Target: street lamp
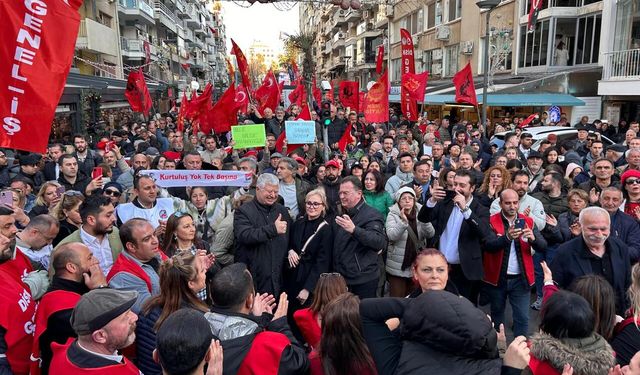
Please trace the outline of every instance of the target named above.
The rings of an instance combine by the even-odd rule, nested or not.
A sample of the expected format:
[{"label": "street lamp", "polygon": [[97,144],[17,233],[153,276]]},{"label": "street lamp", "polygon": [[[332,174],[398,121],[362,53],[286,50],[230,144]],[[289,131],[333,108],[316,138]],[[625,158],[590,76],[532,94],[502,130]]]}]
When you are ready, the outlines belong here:
[{"label": "street lamp", "polygon": [[487,91],[489,72],[489,41],[490,35],[489,24],[491,11],[499,4],[501,0],[480,0],[475,3],[482,10],[487,10],[486,16],[485,29],[484,57],[483,68],[483,95],[482,106],[483,104],[481,122],[482,126],[486,126],[488,105],[487,104]]}]

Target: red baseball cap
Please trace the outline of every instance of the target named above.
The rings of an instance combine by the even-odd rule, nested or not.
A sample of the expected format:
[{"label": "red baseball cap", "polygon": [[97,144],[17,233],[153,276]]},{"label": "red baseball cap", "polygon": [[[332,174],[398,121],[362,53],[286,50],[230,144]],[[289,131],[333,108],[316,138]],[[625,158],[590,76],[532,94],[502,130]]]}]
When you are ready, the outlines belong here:
[{"label": "red baseball cap", "polygon": [[325,167],[333,167],[339,169],[340,167],[340,166],[337,160],[333,159],[325,163]]},{"label": "red baseball cap", "polygon": [[297,156],[299,157],[295,157],[295,159],[294,159],[297,163],[302,164],[306,166],[306,162],[304,158]]}]

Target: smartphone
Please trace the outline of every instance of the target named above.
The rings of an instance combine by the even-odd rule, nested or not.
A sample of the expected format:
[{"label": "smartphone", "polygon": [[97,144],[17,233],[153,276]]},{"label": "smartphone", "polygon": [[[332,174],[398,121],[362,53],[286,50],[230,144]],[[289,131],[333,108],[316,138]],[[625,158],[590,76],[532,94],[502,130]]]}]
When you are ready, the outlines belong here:
[{"label": "smartphone", "polygon": [[521,218],[519,218],[515,220],[514,225],[515,228],[518,229],[524,230],[525,228],[525,220]]},{"label": "smartphone", "polygon": [[105,152],[108,152],[112,150],[115,145],[115,143],[114,141],[110,141],[106,143],[105,148]]},{"label": "smartphone", "polygon": [[61,186],[56,188],[56,194],[59,198],[60,197],[64,194],[66,189],[65,188],[64,186]]},{"label": "smartphone", "polygon": [[9,191],[2,191],[4,192],[0,192],[0,205],[2,205],[11,209],[13,209],[13,193]]},{"label": "smartphone", "polygon": [[445,198],[451,200],[457,195],[456,191],[452,190],[445,190],[446,196],[445,194]]},{"label": "smartphone", "polygon": [[92,179],[97,179],[95,178],[101,177],[103,176],[103,172],[102,167],[94,167],[92,171]]}]

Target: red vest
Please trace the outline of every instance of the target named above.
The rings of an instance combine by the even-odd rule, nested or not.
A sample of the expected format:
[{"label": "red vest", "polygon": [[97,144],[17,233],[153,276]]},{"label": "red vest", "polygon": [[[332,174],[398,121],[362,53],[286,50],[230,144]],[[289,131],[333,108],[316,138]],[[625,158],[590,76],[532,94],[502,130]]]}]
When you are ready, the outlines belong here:
[{"label": "red vest", "polygon": [[49,374],[54,375],[67,375],[72,374],[77,375],[81,374],[102,375],[140,375],[140,370],[123,356],[123,363],[97,368],[81,368],[72,363],[67,356],[67,352],[74,340],[71,338],[67,344],[63,345],[56,343],[52,343],[53,358],[50,367]]},{"label": "red vest", "polygon": [[7,346],[6,356],[12,371],[16,375],[29,373],[30,361],[30,357],[33,340],[33,335],[35,330],[34,321],[36,309],[36,303],[27,289],[22,282],[16,279],[16,275],[10,270],[5,269],[0,271],[0,326],[6,329],[5,339]]},{"label": "red vest", "polygon": [[293,316],[296,324],[300,330],[306,342],[313,348],[317,348],[320,341],[321,335],[321,329],[317,321],[317,315],[309,308],[299,310],[295,311]]},{"label": "red vest", "polygon": [[[152,288],[151,281],[148,275],[140,265],[122,253],[119,254],[110,271],[107,276],[107,283],[117,274],[121,272],[129,273],[141,279],[145,282],[150,293],[152,292]],[[159,251],[160,256],[162,261],[168,259],[166,255],[161,251]]]},{"label": "red vest", "polygon": [[[497,286],[500,279],[504,254],[504,249],[496,252],[483,252],[484,281],[492,285]],[[525,275],[529,285],[534,285],[534,267],[530,244],[526,241],[519,239],[522,258],[524,270],[520,269]],[[501,212],[490,216],[490,224],[495,233],[499,235],[505,235],[505,230]],[[533,220],[530,218],[518,213],[518,218],[524,219],[528,228],[533,228]]]},{"label": "red vest", "polygon": [[256,335],[249,350],[242,363],[236,375],[277,375],[282,354],[285,348],[290,345],[290,341],[285,335],[275,332],[265,331]]},{"label": "red vest", "polygon": [[7,271],[10,275],[14,276],[14,279],[22,283],[22,279],[29,273],[33,271],[33,268],[30,260],[20,249],[16,247],[15,252],[15,259],[12,259],[0,264],[0,270]]},{"label": "red vest", "polygon": [[73,309],[82,296],[73,292],[61,290],[57,290],[45,294],[40,301],[35,317],[36,328],[33,341],[33,346],[31,358],[31,375],[39,375],[41,370],[40,355],[41,356],[39,338],[47,330],[47,323],[50,316],[60,311],[64,310]]}]

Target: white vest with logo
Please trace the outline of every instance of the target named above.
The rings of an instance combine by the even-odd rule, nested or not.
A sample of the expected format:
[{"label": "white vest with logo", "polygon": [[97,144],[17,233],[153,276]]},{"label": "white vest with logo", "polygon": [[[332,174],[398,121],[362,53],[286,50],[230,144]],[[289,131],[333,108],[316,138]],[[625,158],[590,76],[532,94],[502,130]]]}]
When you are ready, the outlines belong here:
[{"label": "white vest with logo", "polygon": [[138,207],[131,203],[122,204],[118,205],[116,209],[119,220],[123,223],[132,218],[140,218],[148,220],[155,230],[159,225],[159,221],[166,221],[170,215],[174,213],[173,198],[158,198],[154,207],[150,209],[146,209]]}]

